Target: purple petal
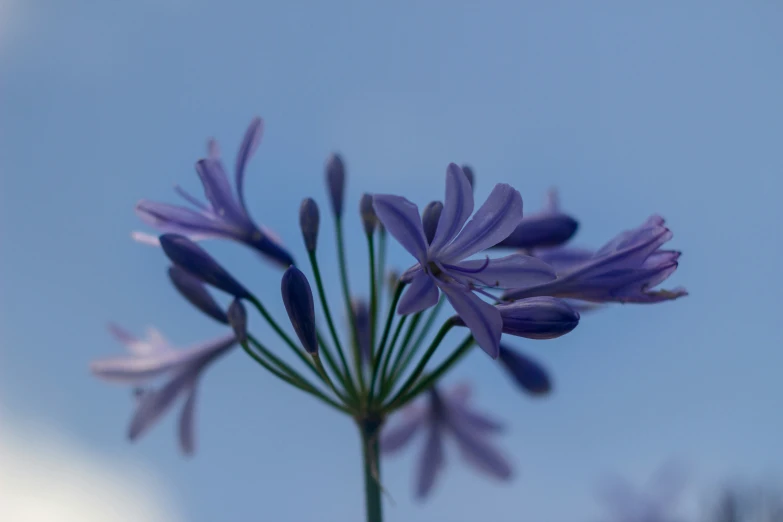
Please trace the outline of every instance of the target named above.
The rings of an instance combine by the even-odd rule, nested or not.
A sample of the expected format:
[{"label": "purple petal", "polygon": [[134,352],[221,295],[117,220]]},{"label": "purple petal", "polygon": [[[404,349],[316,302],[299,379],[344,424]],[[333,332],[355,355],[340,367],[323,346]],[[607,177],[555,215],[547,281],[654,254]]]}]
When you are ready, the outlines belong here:
[{"label": "purple petal", "polygon": [[417,498],[422,499],[427,496],[435,482],[438,473],[442,468],[444,464],[444,460],[443,447],[441,437],[441,428],[437,425],[432,425],[428,434],[427,439],[421,457],[419,465],[416,492]]},{"label": "purple petal", "polygon": [[575,234],[578,228],[578,222],[571,216],[561,213],[540,213],[524,217],[518,225],[509,236],[495,246],[525,249],[552,247],[565,243]]},{"label": "purple petal", "polygon": [[536,251],[535,256],[551,266],[560,274],[568,272],[590,260],[594,257],[595,252],[585,249],[567,247],[562,248],[556,248]]},{"label": "purple petal", "polygon": [[121,343],[125,346],[135,344],[141,342],[138,338],[123,328],[113,323],[109,323],[107,327],[111,335]]},{"label": "purple petal", "polygon": [[203,203],[183,189],[181,186],[175,184],[174,189],[178,195],[203,212],[210,212],[211,210]]},{"label": "purple petal", "polygon": [[423,228],[427,242],[431,243],[435,236],[443,209],[443,204],[439,201],[433,201],[426,205],[422,213],[422,220]]},{"label": "purple petal", "polygon": [[370,315],[369,305],[365,299],[354,299],[351,304],[352,310],[355,318],[357,334],[357,342],[359,347],[359,351],[362,358],[362,363],[369,363],[372,345],[372,337]]},{"label": "purple petal", "polygon": [[206,197],[211,204],[214,213],[226,220],[236,227],[251,234],[254,230],[244,209],[239,205],[234,197],[229,181],[221,162],[217,159],[207,158],[199,160],[196,164],[196,170],[202,183]]},{"label": "purple petal", "polygon": [[198,368],[194,365],[183,370],[159,390],[145,392],[139,397],[136,410],[128,430],[128,436],[131,441],[135,441],[157,422],[160,417],[170,408],[179,395],[193,385],[198,373]]},{"label": "purple petal", "polygon": [[448,166],[446,178],[446,193],[445,202],[438,223],[437,230],[429,248],[430,256],[434,257],[452,240],[456,237],[472,213],[474,208],[473,191],[470,183],[460,167],[453,163]]},{"label": "purple petal", "polygon": [[494,433],[501,432],[504,428],[502,424],[484,415],[469,409],[467,406],[458,404],[450,404],[451,422],[459,423],[465,426],[469,430],[481,433]]},{"label": "purple petal", "polygon": [[257,116],[252,121],[247,129],[237,155],[235,167],[235,179],[239,201],[246,215],[247,211],[244,195],[244,177],[246,166],[249,160],[258,148],[260,143],[263,131],[263,120]]},{"label": "purple petal", "polygon": [[184,207],[145,200],[141,200],[137,204],[135,210],[137,214],[144,222],[161,231],[168,233],[176,233],[188,236],[195,235],[202,237],[235,237],[235,231],[223,222],[212,218],[204,214]]},{"label": "purple petal", "polygon": [[184,351],[178,351],[144,357],[136,356],[128,356],[98,359],[90,363],[90,371],[97,377],[107,381],[126,384],[141,384],[191,359],[194,355]]},{"label": "purple petal", "polygon": [[403,197],[391,195],[373,195],[373,203],[376,214],[383,225],[396,240],[412,255],[422,264],[426,264],[426,258],[427,244],[417,206]]},{"label": "purple petal", "polygon": [[343,212],[345,185],[345,165],[340,155],[336,154],[332,154],[327,160],[326,167],[326,178],[328,191],[334,215],[340,218]]},{"label": "purple petal", "polygon": [[470,430],[463,424],[459,423],[451,423],[450,426],[457,442],[461,453],[464,459],[478,470],[484,473],[502,480],[506,480],[510,478],[512,474],[511,466],[505,458],[496,450],[486,442],[477,433]]},{"label": "purple petal", "polygon": [[552,387],[551,381],[545,369],[536,362],[520,353],[501,345],[499,358],[504,368],[516,383],[525,391],[534,395],[543,395],[549,393]]},{"label": "purple petal", "polygon": [[555,271],[551,266],[537,258],[520,254],[512,254],[503,258],[490,259],[486,267],[477,272],[486,262],[485,260],[473,260],[460,262],[454,268],[454,272],[465,271],[459,274],[459,278],[467,278],[489,287],[506,288],[522,288],[544,283],[556,279]]},{"label": "purple petal", "polygon": [[194,381],[190,386],[187,398],[182,410],[179,422],[179,438],[181,451],[186,455],[192,455],[195,451],[195,410],[197,390],[197,386]]},{"label": "purple petal", "polygon": [[398,305],[397,312],[402,315],[417,313],[433,306],[438,303],[439,292],[431,276],[423,272],[419,272],[412,280],[403,295]]},{"label": "purple petal", "polygon": [[215,138],[210,138],[207,143],[207,154],[209,158],[214,159],[219,159],[221,155],[220,147],[218,142]]},{"label": "purple petal", "polygon": [[235,298],[230,305],[227,314],[227,319],[233,330],[237,341],[241,344],[245,343],[247,340],[247,313],[245,308],[241,301]]},{"label": "purple petal", "polygon": [[168,274],[172,283],[182,296],[195,307],[214,319],[223,324],[227,324],[228,320],[225,312],[217,303],[200,280],[183,269],[176,266],[171,266],[168,271]]},{"label": "purple petal", "polygon": [[[424,417],[425,410],[419,409],[411,414],[407,414],[405,419],[399,422],[395,425],[384,427],[379,440],[380,449],[383,454],[392,454],[403,448],[409,442],[422,426]],[[409,413],[407,408],[404,413]]]},{"label": "purple petal", "polygon": [[448,284],[439,283],[439,287],[446,295],[450,303],[462,320],[470,330],[479,346],[494,359],[498,357],[500,340],[503,322],[499,312],[495,307],[483,301],[471,292]]},{"label": "purple petal", "polygon": [[319,210],[316,202],[311,198],[305,198],[300,205],[299,218],[300,227],[306,248],[308,252],[314,252],[316,248],[320,222]]},{"label": "purple petal", "polygon": [[497,184],[486,201],[462,230],[455,240],[438,254],[439,259],[445,262],[457,262],[485,249],[494,246],[507,237],[516,227],[522,219],[522,198],[518,191],[506,184]]}]

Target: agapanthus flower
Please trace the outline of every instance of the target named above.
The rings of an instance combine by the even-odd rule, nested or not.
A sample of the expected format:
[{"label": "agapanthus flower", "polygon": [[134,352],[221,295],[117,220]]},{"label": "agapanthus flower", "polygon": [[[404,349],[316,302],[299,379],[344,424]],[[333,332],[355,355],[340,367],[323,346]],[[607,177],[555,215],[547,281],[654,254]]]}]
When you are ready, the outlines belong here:
[{"label": "agapanthus flower", "polygon": [[426,404],[413,404],[400,411],[400,423],[385,428],[381,434],[380,445],[382,454],[391,454],[401,449],[420,431],[426,432],[426,439],[418,467],[415,493],[418,498],[424,498],[431,490],[439,473],[445,467],[444,438],[448,436],[453,438],[466,462],[482,473],[501,480],[508,480],[512,473],[510,464],[487,440],[489,436],[502,430],[502,426],[497,422],[474,410],[467,405],[472,390],[464,384],[443,393],[432,387],[427,393],[428,399]]},{"label": "agapanthus flower", "polygon": [[[129,355],[100,359],[92,362],[90,368],[92,373],[103,380],[132,386],[136,391],[136,407],[128,431],[129,440],[135,441],[157,422],[179,397],[185,395],[185,400],[178,426],[180,447],[185,454],[192,454],[195,449],[195,438],[194,419],[197,389],[200,378],[206,368],[220,356],[228,352],[236,343],[234,333],[184,349],[174,349],[157,330],[150,330],[146,339],[139,339],[119,327],[112,325],[109,330],[129,351]],[[168,379],[158,388],[151,387],[152,382],[164,376]]]},{"label": "agapanthus flower", "polygon": [[[526,288],[507,291],[502,298],[509,300],[546,295],[595,302],[652,303],[674,299],[687,295],[685,289],[663,290],[652,289],[669,277],[677,268],[680,251],[664,250],[660,247],[672,238],[672,233],[664,224],[664,219],[655,214],[637,228],[621,233],[588,258],[580,260],[586,256],[584,251],[549,253],[550,261],[559,255],[561,267],[556,280]],[[571,264],[563,261],[571,256]]]},{"label": "agapanthus flower", "polygon": [[[549,297],[534,297],[498,305],[496,306],[501,315],[503,323],[502,332],[509,335],[540,340],[557,338],[570,332],[578,325],[580,316],[565,300]],[[458,315],[454,321],[459,325],[464,325],[464,321]]]},{"label": "agapanthus flower", "polygon": [[[235,169],[236,197],[234,194],[219,155],[217,144],[213,139],[209,146],[209,156],[196,162],[196,170],[203,186],[208,203],[203,203],[180,187],[175,187],[176,192],[196,209],[146,200],[139,201],[136,206],[136,213],[143,221],[162,232],[184,235],[195,241],[210,238],[224,238],[241,242],[255,249],[267,258],[285,267],[293,263],[293,259],[274,233],[253,221],[249,214],[244,195],[244,179],[247,163],[259,146],[264,125],[260,118],[255,118],[248,127],[236,158]],[[142,242],[158,244],[157,238],[148,234],[134,232],[133,237]]]},{"label": "agapanthus flower", "polygon": [[503,367],[515,383],[519,386],[526,392],[532,395],[544,395],[549,393],[552,387],[551,380],[546,370],[538,363],[520,352],[501,344],[499,359]]},{"label": "agapanthus flower", "polygon": [[548,194],[547,202],[543,210],[525,216],[511,234],[495,246],[500,247],[509,247],[523,249],[528,249],[550,247],[561,245],[571,239],[578,229],[578,221],[570,215],[563,213],[560,209],[557,191],[552,188]]},{"label": "agapanthus flower", "polygon": [[375,195],[374,200],[375,213],[388,231],[418,262],[402,275],[402,280],[409,284],[397,307],[400,314],[416,313],[436,304],[441,290],[470,330],[479,346],[493,358],[497,358],[502,327],[502,319],[497,308],[479,298],[476,293],[485,293],[484,288],[515,288],[538,284],[555,279],[554,270],[538,259],[516,253],[499,259],[465,260],[471,256],[497,244],[508,236],[522,219],[522,201],[520,193],[507,184],[497,184],[485,202],[468,223],[468,218],[473,214],[474,202],[472,188],[461,168],[454,164],[449,164],[446,177],[446,197],[433,240],[428,242],[417,206],[403,197],[391,195]]}]

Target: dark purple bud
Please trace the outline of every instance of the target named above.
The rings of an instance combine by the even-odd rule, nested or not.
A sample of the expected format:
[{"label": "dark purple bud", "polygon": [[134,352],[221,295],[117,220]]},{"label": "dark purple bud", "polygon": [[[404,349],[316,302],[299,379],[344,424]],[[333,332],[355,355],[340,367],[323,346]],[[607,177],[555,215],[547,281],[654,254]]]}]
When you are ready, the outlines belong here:
[{"label": "dark purple bud", "polygon": [[175,234],[162,234],[159,239],[164,252],[173,263],[207,284],[224,291],[238,298],[248,298],[252,295],[202,248],[186,237]]},{"label": "dark purple bud", "polygon": [[545,248],[558,246],[568,241],[576,232],[578,228],[578,222],[572,217],[566,214],[558,212],[533,214],[525,217],[511,234],[495,246],[500,247],[506,247],[520,249]]},{"label": "dark purple bud", "polygon": [[310,252],[314,252],[316,248],[319,229],[320,220],[318,207],[315,201],[311,198],[305,198],[301,203],[299,216],[301,229],[306,248]]},{"label": "dark purple bud", "polygon": [[285,307],[290,320],[300,341],[307,352],[313,354],[318,352],[313,296],[309,283],[305,275],[294,266],[287,269],[282,278],[281,285],[281,291]]},{"label": "dark purple bud", "polygon": [[237,341],[241,344],[245,343],[247,340],[247,315],[245,307],[239,299],[234,299],[229,307],[227,316],[230,324],[234,330]]},{"label": "dark purple bud", "polygon": [[228,324],[228,319],[226,313],[217,303],[200,280],[183,269],[177,266],[171,266],[168,270],[168,274],[172,283],[182,296],[194,306],[207,315],[224,324]]},{"label": "dark purple bud", "polygon": [[363,299],[354,299],[352,302],[352,309],[355,317],[359,350],[362,360],[365,364],[369,362],[372,341],[371,336],[370,311],[367,301]]},{"label": "dark purple bud", "polygon": [[512,350],[502,344],[500,346],[499,359],[503,367],[517,384],[526,392],[533,395],[544,395],[550,393],[552,386],[551,381],[546,370],[540,365],[534,361],[518,352]]},{"label": "dark purple bud", "polygon": [[368,236],[372,235],[378,223],[378,220],[374,210],[372,195],[364,193],[360,200],[360,213],[365,232]]},{"label": "dark purple bud", "polygon": [[475,177],[473,169],[470,166],[466,165],[462,165],[461,169],[462,167],[463,172],[467,178],[472,188],[475,189]]},{"label": "dark purple bud", "polygon": [[327,161],[326,168],[326,177],[328,190],[333,212],[336,217],[341,218],[343,211],[343,204],[345,188],[345,167],[342,158],[337,154],[332,154]]},{"label": "dark purple bud", "polygon": [[556,298],[543,296],[523,299],[507,304],[501,304],[496,307],[500,313],[503,321],[503,333],[531,339],[552,339],[570,332],[578,325],[580,317],[565,301]]},{"label": "dark purple bud", "polygon": [[423,209],[422,219],[425,236],[428,243],[431,243],[435,235],[440,217],[443,209],[443,204],[439,201],[432,201]]}]

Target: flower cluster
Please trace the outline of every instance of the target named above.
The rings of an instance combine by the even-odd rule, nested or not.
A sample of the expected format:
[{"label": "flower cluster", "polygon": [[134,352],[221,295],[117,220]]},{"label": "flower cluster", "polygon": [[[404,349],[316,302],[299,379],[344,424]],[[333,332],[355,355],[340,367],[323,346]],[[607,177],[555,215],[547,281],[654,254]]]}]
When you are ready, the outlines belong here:
[{"label": "flower cluster", "polygon": [[[304,198],[298,214],[308,264],[299,266],[277,235],[251,219],[242,188],[249,161],[260,145],[263,123],[259,117],[251,121],[235,160],[236,194],[231,187],[215,140],[209,142],[207,156],[195,164],[208,203],[202,203],[177,186],[176,190],[193,208],[141,200],[135,208],[140,218],[160,234],[134,233],[134,239],[160,247],[170,262],[169,279],[182,296],[201,312],[228,328],[223,337],[182,350],[174,349],[153,329],[143,341],[113,326],[112,333],[129,349],[130,355],[94,361],[90,368],[99,378],[132,386],[137,399],[128,437],[136,441],[181,397],[185,398],[179,426],[180,446],[187,455],[195,451],[194,413],[199,376],[211,363],[237,345],[265,371],[356,420],[364,451],[368,520],[382,520],[379,453],[392,453],[404,447],[419,432],[427,433],[415,487],[419,498],[429,494],[444,463],[443,440],[453,438],[467,462],[481,472],[501,480],[512,477],[511,465],[488,440],[502,425],[468,406],[469,388],[464,385],[443,392],[439,382],[474,346],[480,347],[528,396],[542,396],[553,388],[548,373],[538,363],[507,345],[508,338],[553,339],[571,332],[579,323],[580,313],[602,303],[655,303],[686,295],[685,291],[653,289],[676,270],[679,252],[660,248],[673,236],[660,217],[654,215],[638,228],[623,232],[595,252],[565,246],[578,229],[577,219],[561,211],[553,191],[544,210],[524,216],[522,195],[508,184],[497,184],[476,211],[474,197],[475,176],[471,168],[452,163],[446,168],[445,199],[428,203],[422,210],[401,195],[363,194],[358,206],[369,257],[368,298],[352,294],[344,247],[346,164],[335,154],[326,161],[325,176],[336,240],[339,272],[347,333],[340,335],[325,294],[318,256],[321,215],[315,200]],[[250,247],[282,269],[280,296],[255,295],[196,242],[208,238],[223,238]],[[278,335],[281,347],[266,346],[248,331],[248,304]],[[400,275],[386,266],[389,236],[413,256],[413,264]],[[274,318],[261,301],[280,297],[287,313],[290,329]],[[279,358],[280,347],[293,351],[306,373]],[[231,303],[224,309],[206,287],[228,294]],[[329,330],[323,332],[316,321],[317,303]],[[448,354],[438,366],[429,364],[436,351]],[[498,249],[515,249],[501,258],[488,255]],[[398,411],[400,420],[386,428],[387,417]],[[455,342],[450,334],[463,328],[467,335]],[[441,317],[446,302],[455,313]]]}]

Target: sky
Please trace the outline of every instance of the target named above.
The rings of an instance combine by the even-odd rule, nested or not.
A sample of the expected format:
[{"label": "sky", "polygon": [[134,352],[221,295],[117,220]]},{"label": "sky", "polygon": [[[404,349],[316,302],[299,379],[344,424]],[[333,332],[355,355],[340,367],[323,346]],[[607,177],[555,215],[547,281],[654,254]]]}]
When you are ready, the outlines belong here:
[{"label": "sky", "polygon": [[[323,182],[323,163],[330,152],[341,152],[348,166],[347,210],[357,209],[362,192],[401,193],[421,206],[442,196],[447,163],[470,163],[477,174],[476,200],[482,202],[496,182],[510,183],[522,192],[526,213],[539,209],[549,186],[559,187],[562,205],[582,223],[574,244],[592,248],[659,212],[675,234],[670,246],[684,252],[679,269],[666,286],[686,285],[690,297],[656,306],[615,306],[587,316],[573,333],[553,341],[511,341],[550,369],[556,388],[549,398],[535,400],[522,396],[482,352],[471,353],[445,381],[473,383],[476,406],[507,423],[497,442],[514,464],[515,480],[502,485],[472,473],[451,448],[446,469],[427,503],[413,500],[413,479],[420,443],[383,464],[387,520],[597,522],[602,509],[595,492],[606,477],[619,475],[641,485],[667,461],[684,467],[691,510],[711,487],[730,477],[781,476],[783,334],[779,314],[782,205],[783,67],[783,6],[773,1],[653,2],[422,2],[138,0],[134,2],[0,0],[0,403],[5,455],[36,455],[34,497],[46,505],[63,496],[50,481],[59,468],[117,497],[113,515],[82,501],[73,519],[127,520],[125,506],[149,506],[149,519],[207,522],[218,520],[362,520],[359,438],[351,422],[271,378],[237,350],[210,369],[202,384],[198,410],[198,453],[191,459],[178,453],[173,414],[135,445],[124,439],[133,403],[128,391],[90,378],[89,360],[122,352],[104,328],[111,319],[138,333],[151,324],[182,347],[226,332],[179,299],[165,277],[166,260],[159,250],[130,241],[130,231],[143,228],[132,210],[139,198],[174,201],[173,184],[201,192],[193,166],[211,135],[232,158],[247,124],[256,114],[265,118],[265,136],[247,174],[246,194],[254,218],[277,232],[298,258],[305,257],[296,220],[300,200],[311,195],[322,205],[321,260],[332,302],[340,303],[333,239]],[[211,241],[207,248],[280,317],[279,272],[240,246]],[[357,210],[346,219],[352,289],[366,292],[366,257]],[[396,244],[390,251],[390,264],[404,270],[413,260]],[[29,466],[0,466],[0,477],[16,480]],[[21,521],[63,520],[32,513]],[[259,318],[251,316],[251,328],[267,336]],[[22,503],[25,490],[0,492]]]}]

